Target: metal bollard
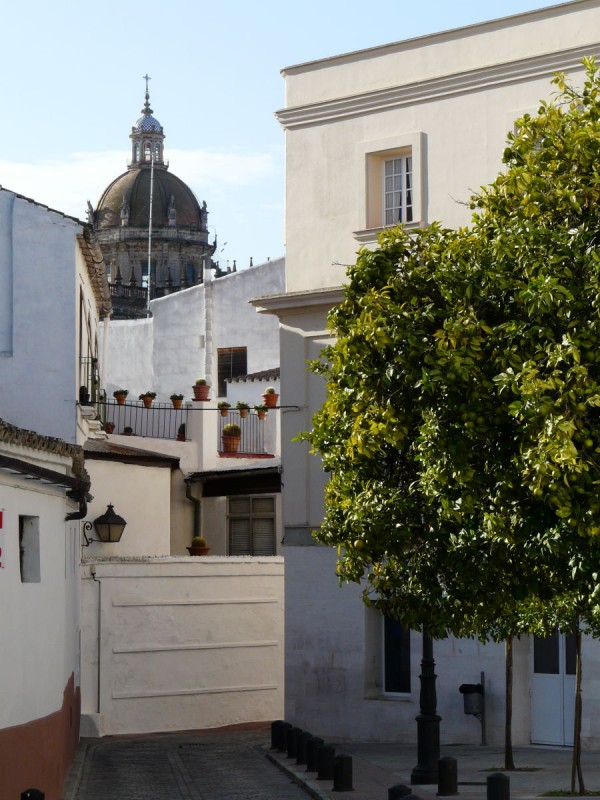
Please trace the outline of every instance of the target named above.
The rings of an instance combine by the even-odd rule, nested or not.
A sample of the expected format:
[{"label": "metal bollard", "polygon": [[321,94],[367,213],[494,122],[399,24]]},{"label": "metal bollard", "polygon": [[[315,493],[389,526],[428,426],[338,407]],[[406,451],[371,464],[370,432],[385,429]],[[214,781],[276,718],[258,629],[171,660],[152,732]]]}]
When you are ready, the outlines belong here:
[{"label": "metal bollard", "polygon": [[287,752],[287,731],[291,729],[292,725],[286,722],[282,722],[278,729],[277,750],[280,752]]},{"label": "metal bollard", "polygon": [[317,780],[333,780],[334,776],[334,770],[335,748],[330,745],[323,745],[319,748],[318,755],[318,765]]},{"label": "metal bollard", "polygon": [[393,786],[388,789],[388,800],[402,800],[402,798],[406,798],[407,796],[411,795],[412,791],[410,787],[398,784]]},{"label": "metal bollard", "polygon": [[335,755],[334,763],[333,791],[353,791],[352,778],[352,756],[345,754]]},{"label": "metal bollard", "polygon": [[458,784],[457,777],[457,762],[455,758],[447,756],[439,759],[438,766],[438,796],[445,796],[456,795],[458,792],[457,788]]},{"label": "metal bollard", "polygon": [[292,727],[286,731],[287,750],[287,754],[288,758],[296,758],[297,752],[297,738],[297,734],[302,730],[296,727]]},{"label": "metal bollard", "polygon": [[40,790],[34,788],[30,788],[21,793],[21,800],[44,800],[45,796],[44,792]]},{"label": "metal bollard", "polygon": [[308,741],[313,738],[311,734],[303,730],[297,737],[296,742],[297,747],[296,764],[301,765],[307,765],[307,751]]},{"label": "metal bollard", "polygon": [[278,745],[280,738],[281,728],[282,724],[284,724],[282,720],[276,720],[271,723],[271,750],[279,749]]},{"label": "metal bollard", "polygon": [[510,781],[509,777],[502,773],[497,772],[492,774],[487,777],[487,800],[510,800]]},{"label": "metal bollard", "polygon": [[318,752],[320,747],[324,745],[324,740],[321,738],[312,736],[307,743],[307,762],[306,772],[316,772],[318,769]]}]

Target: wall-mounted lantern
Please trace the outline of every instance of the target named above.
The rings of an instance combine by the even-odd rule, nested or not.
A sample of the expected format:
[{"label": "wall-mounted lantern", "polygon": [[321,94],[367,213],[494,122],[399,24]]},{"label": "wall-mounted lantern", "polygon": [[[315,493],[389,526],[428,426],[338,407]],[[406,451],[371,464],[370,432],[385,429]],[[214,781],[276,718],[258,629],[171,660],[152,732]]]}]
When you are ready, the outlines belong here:
[{"label": "wall-mounted lantern", "polygon": [[[83,524],[83,532],[85,543],[83,546],[89,546],[92,542],[113,543],[119,542],[127,523],[122,517],[115,513],[113,505],[109,504],[105,513],[94,520],[93,523],[88,521]],[[99,539],[88,538],[86,531],[91,531],[94,526]]]}]

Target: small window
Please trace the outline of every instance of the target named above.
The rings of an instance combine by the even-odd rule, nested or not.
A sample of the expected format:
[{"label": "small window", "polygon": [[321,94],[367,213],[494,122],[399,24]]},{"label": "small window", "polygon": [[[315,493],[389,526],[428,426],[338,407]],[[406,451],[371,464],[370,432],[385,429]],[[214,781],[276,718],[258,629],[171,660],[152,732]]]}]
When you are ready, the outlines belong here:
[{"label": "small window", "polygon": [[398,694],[406,694],[411,692],[410,653],[410,631],[404,628],[395,619],[384,617],[383,622],[384,629],[383,642],[383,689],[385,693]]},{"label": "small window", "polygon": [[26,583],[39,583],[41,579],[40,566],[39,517],[25,516],[19,516],[19,545],[21,582]]},{"label": "small window", "polygon": [[227,387],[226,380],[239,376],[247,374],[247,347],[235,347],[233,348],[219,348],[217,352],[218,360],[218,395],[224,398],[227,394]]},{"label": "small window", "polygon": [[276,554],[275,531],[275,498],[271,496],[258,496],[256,497],[229,497],[228,503],[229,555],[271,556]]},{"label": "small window", "polygon": [[382,183],[384,195],[383,204],[383,225],[390,226],[399,223],[409,223],[413,221],[413,191],[412,158],[409,154],[395,158],[387,159],[383,162],[383,179]]}]

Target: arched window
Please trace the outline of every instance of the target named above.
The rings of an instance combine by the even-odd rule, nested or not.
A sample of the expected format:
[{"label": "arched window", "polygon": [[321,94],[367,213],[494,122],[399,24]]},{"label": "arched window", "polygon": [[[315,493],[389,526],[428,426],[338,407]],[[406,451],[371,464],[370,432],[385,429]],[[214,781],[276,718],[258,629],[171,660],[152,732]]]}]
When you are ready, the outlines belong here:
[{"label": "arched window", "polygon": [[134,160],[136,163],[139,162],[140,158],[140,146],[137,142],[134,146]]},{"label": "arched window", "polygon": [[150,142],[144,142],[144,161],[150,161],[151,159],[151,147]]}]

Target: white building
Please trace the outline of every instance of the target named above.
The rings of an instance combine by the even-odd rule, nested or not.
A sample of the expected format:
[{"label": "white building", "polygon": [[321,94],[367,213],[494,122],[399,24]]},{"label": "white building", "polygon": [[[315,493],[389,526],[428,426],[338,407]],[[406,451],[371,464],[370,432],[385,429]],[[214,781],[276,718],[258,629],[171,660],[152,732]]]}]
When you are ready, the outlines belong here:
[{"label": "white building", "polygon": [[82,386],[91,398],[99,387],[100,356],[98,346],[99,320],[109,314],[111,306],[102,255],[89,225],[8,190],[0,188],[0,407],[2,415],[8,422],[73,443],[82,443],[90,433],[84,408],[78,405]]},{"label": "white building", "polygon": [[[461,202],[499,173],[506,134],[523,112],[536,112],[540,100],[551,96],[553,72],[565,71],[575,83],[582,77],[581,58],[600,53],[600,1],[578,0],[529,13],[285,68],[286,107],[277,114],[286,134],[286,292],[257,302],[259,309],[278,315],[281,327],[281,390],[286,402],[299,407],[282,418],[286,584],[286,720],[326,737],[414,741],[419,699],[420,636],[412,635],[402,645],[408,673],[397,685],[384,674],[385,654],[389,647],[379,614],[362,606],[359,586],[339,587],[335,573],[336,552],[315,543],[310,534],[322,521],[324,475],[304,444],[293,442],[294,435],[310,428],[312,413],[325,399],[321,381],[306,370],[306,360],[317,357],[328,337],[324,315],[340,299],[345,265],[354,263],[359,246],[375,246],[378,233],[387,223],[384,176],[394,174],[402,201],[389,209],[409,227],[424,227],[436,219],[451,227],[469,223],[470,211]],[[502,742],[504,711],[504,648],[450,639],[435,644],[442,743],[480,741],[481,731],[476,719],[464,715],[460,684],[485,682],[488,741]],[[569,744],[572,739],[573,676],[565,637],[556,638],[550,648],[559,658],[558,672],[543,666],[534,672],[534,640],[523,638],[515,644],[514,743]],[[600,747],[600,723],[593,709],[600,696],[592,667],[600,657],[597,643],[584,641],[584,697],[583,739],[586,746]]]},{"label": "white building", "polygon": [[45,792],[46,800],[60,800],[64,781],[78,744],[80,699],[79,638],[79,516],[89,489],[89,481],[83,469],[83,454],[80,447],[12,426],[0,420],[0,601],[2,608],[0,662],[0,748],[3,755],[0,776],[0,796],[18,798],[28,788],[35,787]]}]

